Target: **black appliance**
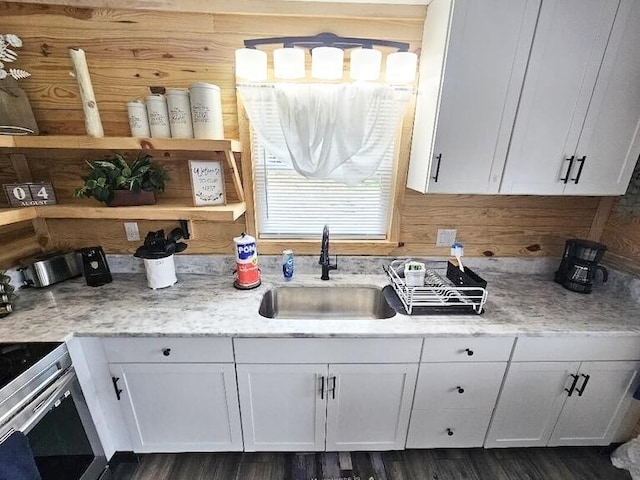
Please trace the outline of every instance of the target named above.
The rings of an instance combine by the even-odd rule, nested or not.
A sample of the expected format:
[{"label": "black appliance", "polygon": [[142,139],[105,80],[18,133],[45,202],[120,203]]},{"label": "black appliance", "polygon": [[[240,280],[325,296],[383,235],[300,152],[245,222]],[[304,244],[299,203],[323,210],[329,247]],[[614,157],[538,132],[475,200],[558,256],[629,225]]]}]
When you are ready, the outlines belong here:
[{"label": "black appliance", "polygon": [[66,346],[59,343],[24,343],[8,344],[0,344],[0,450],[4,442],[11,443],[10,438],[19,432],[26,436],[38,470],[42,480],[96,480],[104,473],[107,462],[96,430],[91,418]]},{"label": "black appliance", "polygon": [[101,246],[92,247],[83,248],[80,250],[83,260],[83,266],[85,279],[88,286],[100,286],[111,282],[112,278],[105,254]]},{"label": "black appliance", "polygon": [[607,281],[608,277],[608,273],[607,269],[599,264],[608,248],[604,245],[593,241],[578,239],[570,239],[566,241],[565,248],[561,263],[558,269],[555,273],[554,281],[560,284],[566,288],[573,291],[583,293],[591,293],[597,271],[601,271],[603,275],[603,283]]}]

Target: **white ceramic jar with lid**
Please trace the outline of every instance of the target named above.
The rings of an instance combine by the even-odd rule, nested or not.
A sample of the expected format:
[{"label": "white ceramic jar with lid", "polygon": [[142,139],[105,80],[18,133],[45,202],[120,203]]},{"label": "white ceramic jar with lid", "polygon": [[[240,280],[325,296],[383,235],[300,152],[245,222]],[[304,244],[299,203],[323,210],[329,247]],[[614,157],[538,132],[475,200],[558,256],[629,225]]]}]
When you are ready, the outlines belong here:
[{"label": "white ceramic jar with lid", "polygon": [[181,89],[167,89],[166,94],[170,128],[172,138],[193,138],[193,130],[190,103],[189,92]]},{"label": "white ceramic jar with lid", "polygon": [[216,85],[205,83],[196,83],[190,86],[190,99],[194,134],[195,138],[204,139],[224,139],[224,132],[222,112],[220,88]]},{"label": "white ceramic jar with lid", "polygon": [[132,101],[127,103],[128,117],[132,137],[141,138],[147,138],[151,136],[146,106],[142,101]]},{"label": "white ceramic jar with lid", "polygon": [[171,133],[169,123],[169,118],[166,100],[164,96],[155,94],[146,97],[146,104],[148,116],[151,135],[152,138],[171,138]]}]

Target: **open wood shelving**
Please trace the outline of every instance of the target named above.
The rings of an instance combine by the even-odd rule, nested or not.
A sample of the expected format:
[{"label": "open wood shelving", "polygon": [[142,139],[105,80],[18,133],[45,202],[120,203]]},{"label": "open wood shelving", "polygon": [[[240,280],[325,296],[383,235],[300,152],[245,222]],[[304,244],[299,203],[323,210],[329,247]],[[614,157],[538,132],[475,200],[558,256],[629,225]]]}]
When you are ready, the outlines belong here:
[{"label": "open wood shelving", "polygon": [[149,138],[119,137],[109,137],[95,138],[84,136],[0,136],[0,149],[6,148],[18,152],[26,150],[45,149],[76,150],[80,149],[111,150],[157,150],[180,151],[220,151],[241,152],[242,148],[240,142],[236,140],[179,139]]},{"label": "open wood shelving", "polygon": [[94,138],[83,136],[0,136],[0,153],[23,154],[31,150],[53,149],[58,150],[134,150],[224,152],[240,201],[218,206],[194,206],[163,203],[147,206],[117,207],[104,207],[74,203],[32,207],[0,209],[0,225],[6,225],[39,218],[50,219],[172,220],[179,219],[218,222],[233,222],[243,215],[246,209],[243,190],[233,153],[238,153],[242,151],[241,143],[236,140],[176,139],[113,137]]}]

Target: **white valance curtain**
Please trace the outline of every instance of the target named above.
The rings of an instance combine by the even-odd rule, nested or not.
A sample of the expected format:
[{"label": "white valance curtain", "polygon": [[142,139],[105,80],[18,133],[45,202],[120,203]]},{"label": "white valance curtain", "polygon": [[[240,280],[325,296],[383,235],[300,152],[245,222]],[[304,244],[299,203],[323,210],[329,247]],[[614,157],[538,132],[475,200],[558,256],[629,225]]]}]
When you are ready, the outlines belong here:
[{"label": "white valance curtain", "polygon": [[411,95],[411,91],[380,84],[359,83],[347,84],[294,84],[281,83],[258,86],[250,85],[238,85],[238,90],[256,135],[272,156],[285,160],[289,160],[297,172],[308,178],[333,180],[349,185],[359,184],[375,173],[386,152],[394,147],[398,127],[403,117]]}]

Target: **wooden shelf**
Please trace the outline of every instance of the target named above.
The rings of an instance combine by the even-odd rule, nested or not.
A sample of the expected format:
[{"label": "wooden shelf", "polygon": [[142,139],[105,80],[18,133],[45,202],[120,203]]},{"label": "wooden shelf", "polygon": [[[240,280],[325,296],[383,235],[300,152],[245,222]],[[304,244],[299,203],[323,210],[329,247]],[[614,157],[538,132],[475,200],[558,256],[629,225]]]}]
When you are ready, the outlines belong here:
[{"label": "wooden shelf", "polygon": [[0,135],[0,148],[13,148],[15,147],[14,138],[13,136],[8,136]]},{"label": "wooden shelf", "polygon": [[241,142],[234,140],[177,139],[119,137],[111,137],[95,138],[84,136],[44,136],[0,136],[0,148],[8,148],[18,151],[22,150],[45,149],[75,150],[82,149],[109,150],[154,150],[177,151],[221,151],[242,152]]},{"label": "wooden shelf", "polygon": [[[220,206],[208,206],[196,207],[177,204],[162,203],[146,206],[118,207],[106,207],[94,205],[75,204],[51,205],[38,207],[7,209],[0,209],[0,226],[38,218],[51,219],[102,219],[125,220],[192,220],[216,222],[233,222],[246,212],[243,189],[233,153],[242,151],[241,143],[236,140],[170,139],[151,139],[127,137],[111,137],[95,138],[84,136],[0,136],[0,150],[12,154],[41,149],[74,150],[147,150],[217,152],[223,152],[239,199],[238,202]],[[16,159],[14,163],[20,161],[26,164],[25,155],[15,155],[23,159]],[[24,181],[28,181],[31,174],[24,174]],[[24,168],[28,173],[28,165]]]},{"label": "wooden shelf", "polygon": [[6,208],[0,209],[0,225],[7,225],[35,219],[38,215],[35,207],[26,207],[22,208]]},{"label": "wooden shelf", "polygon": [[117,207],[106,207],[86,206],[74,204],[70,205],[52,205],[36,208],[38,218],[53,219],[107,219],[140,220],[175,220],[179,219],[207,221],[225,221],[232,222],[239,218],[246,210],[245,202],[240,202],[218,206],[205,206],[199,207],[164,204],[160,204],[145,206]]},{"label": "wooden shelf", "polygon": [[232,222],[239,218],[246,211],[246,204],[243,202],[219,206],[208,206],[198,207],[175,205],[162,205],[123,207],[100,207],[76,205],[52,205],[40,207],[31,207],[7,209],[0,209],[0,226],[12,224],[39,218],[52,219],[90,219],[155,220],[175,220],[179,219],[218,222]]}]

